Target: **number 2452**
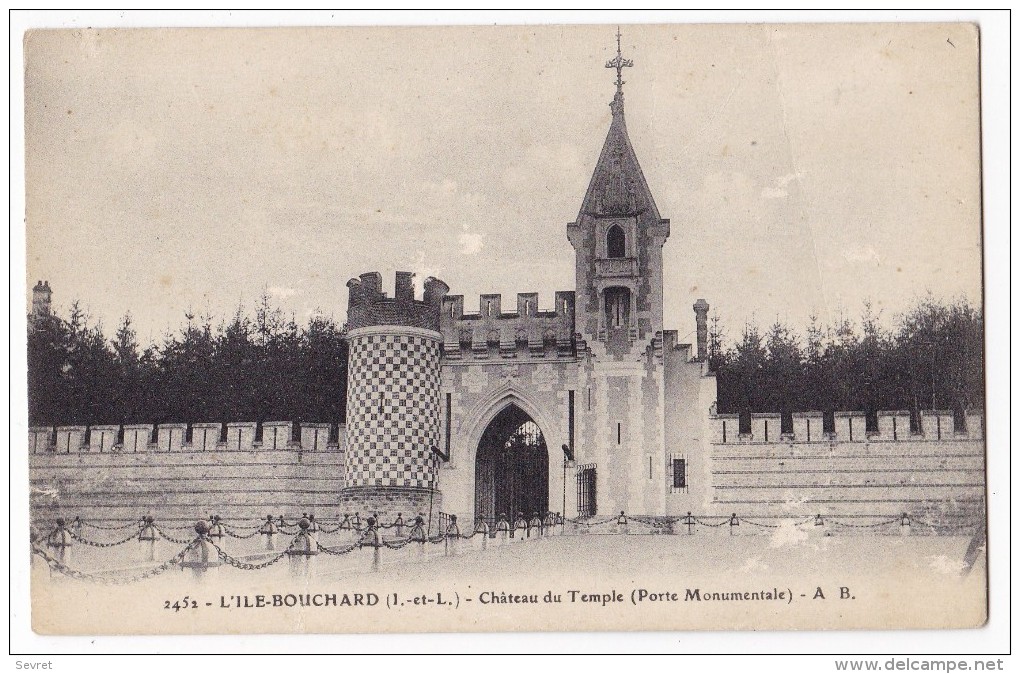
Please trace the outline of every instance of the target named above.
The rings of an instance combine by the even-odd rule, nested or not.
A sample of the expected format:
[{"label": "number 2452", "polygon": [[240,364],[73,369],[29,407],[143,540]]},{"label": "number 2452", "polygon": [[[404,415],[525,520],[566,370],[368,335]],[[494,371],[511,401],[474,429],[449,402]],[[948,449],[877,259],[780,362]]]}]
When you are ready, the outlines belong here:
[{"label": "number 2452", "polygon": [[169,600],[164,600],[164,609],[171,610],[176,612],[185,609],[197,609],[198,605],[197,601],[192,599],[188,596],[186,596],[181,599],[172,602]]}]

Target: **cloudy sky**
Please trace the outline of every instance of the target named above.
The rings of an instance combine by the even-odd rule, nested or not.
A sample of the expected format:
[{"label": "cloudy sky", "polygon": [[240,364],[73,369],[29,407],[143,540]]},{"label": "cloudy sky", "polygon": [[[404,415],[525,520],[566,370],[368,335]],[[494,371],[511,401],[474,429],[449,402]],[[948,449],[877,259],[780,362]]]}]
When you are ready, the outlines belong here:
[{"label": "cloudy sky", "polygon": [[[27,283],[49,279],[59,312],[77,298],[111,331],[129,310],[144,342],[180,326],[187,310],[221,319],[252,305],[263,291],[302,323],[315,312],[345,318],[347,278],[377,269],[390,287],[395,269],[439,276],[474,309],[479,293],[539,291],[542,308],[552,306],[553,291],[574,288],[573,252],[566,240],[608,129],[614,74],[602,66],[615,53],[614,26],[589,27],[134,30],[33,32],[26,37]],[[624,26],[624,51],[636,64],[624,73],[629,134],[663,217],[671,218],[672,234],[664,249],[666,325],[693,339],[692,302],[706,297],[733,334],[748,320],[764,326],[778,319],[800,327],[812,312],[827,320],[872,301],[888,320],[928,291],[941,298],[981,300],[977,33],[967,25]]]}]

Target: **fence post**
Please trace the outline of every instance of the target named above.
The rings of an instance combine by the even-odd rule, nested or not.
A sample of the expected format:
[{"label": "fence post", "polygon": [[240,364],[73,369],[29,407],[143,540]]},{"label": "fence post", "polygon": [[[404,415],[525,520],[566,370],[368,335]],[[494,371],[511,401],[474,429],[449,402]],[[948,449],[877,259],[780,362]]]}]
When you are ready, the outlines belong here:
[{"label": "fence post", "polygon": [[209,526],[204,520],[199,520],[194,527],[197,537],[192,546],[180,564],[182,568],[187,568],[191,569],[195,579],[201,581],[209,571],[223,565],[215,546],[208,538]]},{"label": "fence post", "polygon": [[497,535],[500,540],[500,546],[506,545],[511,532],[511,526],[504,513],[500,513],[496,526]]},{"label": "fence post", "polygon": [[361,538],[359,545],[362,547],[373,547],[371,571],[375,572],[379,570],[380,562],[380,550],[381,544],[377,521],[375,517],[369,516],[366,521],[366,528]]},{"label": "fence post", "polygon": [[911,533],[911,521],[908,513],[903,512],[900,522],[900,536],[909,536]]},{"label": "fence post", "polygon": [[70,533],[66,528],[66,524],[64,518],[56,518],[56,528],[51,532],[47,538],[47,546],[60,550],[73,546],[73,540]]},{"label": "fence post", "polygon": [[487,543],[489,536],[489,529],[486,523],[480,518],[477,519],[474,531],[475,535],[481,535],[481,550],[487,550]]},{"label": "fence post", "polygon": [[814,522],[814,531],[818,535],[822,536],[826,536],[828,527],[823,517],[820,513],[816,515]]},{"label": "fence post", "polygon": [[627,534],[629,530],[627,518],[624,511],[622,509],[616,521],[616,529],[617,533]]},{"label": "fence post", "polygon": [[688,535],[693,535],[695,527],[695,519],[690,511],[688,511],[684,519],[684,523],[685,523],[688,529]]},{"label": "fence post", "polygon": [[445,553],[449,556],[456,556],[457,552],[457,546],[460,533],[457,523],[457,515],[450,515],[450,523],[445,534]]},{"label": "fence post", "polygon": [[271,536],[278,532],[278,526],[274,523],[272,515],[266,515],[266,521],[259,530],[259,534]]},{"label": "fence post", "polygon": [[147,515],[142,518],[142,526],[138,534],[138,540],[144,548],[145,556],[145,561],[155,561],[155,555],[156,541],[160,538],[155,529],[154,523],[154,519],[151,515]]},{"label": "fence post", "polygon": [[144,542],[154,542],[159,538],[154,526],[154,519],[151,515],[147,515],[142,518],[142,526],[138,535],[138,540]]},{"label": "fence post", "polygon": [[425,549],[426,535],[424,529],[424,517],[419,514],[415,519],[409,534],[409,539],[419,543],[418,548],[418,556],[420,557],[425,554],[424,547]]},{"label": "fence post", "polygon": [[297,522],[300,530],[288,548],[287,554],[293,556],[308,556],[317,555],[319,552],[314,535],[310,531],[310,523],[307,518],[303,518]]},{"label": "fence post", "polygon": [[[523,512],[519,512],[517,518],[514,523],[514,529],[511,533],[511,537],[518,538],[518,540],[524,540],[527,536],[528,523],[524,516]],[[518,530],[520,533],[519,538],[518,535]]]},{"label": "fence post", "polygon": [[730,536],[736,535],[736,527],[739,526],[739,520],[736,514],[737,513],[733,513],[729,521],[730,531]]},{"label": "fence post", "polygon": [[211,539],[221,540],[224,536],[224,528],[218,515],[213,515],[211,518],[211,524],[209,528],[208,537]]},{"label": "fence post", "polygon": [[275,535],[278,531],[276,524],[274,523],[272,515],[267,515],[266,520],[259,529],[259,534],[266,536],[266,550],[275,550],[275,543],[274,539]]},{"label": "fence post", "polygon": [[543,524],[542,520],[536,512],[533,517],[529,523],[529,537],[534,530],[536,536],[541,537],[543,534]]}]

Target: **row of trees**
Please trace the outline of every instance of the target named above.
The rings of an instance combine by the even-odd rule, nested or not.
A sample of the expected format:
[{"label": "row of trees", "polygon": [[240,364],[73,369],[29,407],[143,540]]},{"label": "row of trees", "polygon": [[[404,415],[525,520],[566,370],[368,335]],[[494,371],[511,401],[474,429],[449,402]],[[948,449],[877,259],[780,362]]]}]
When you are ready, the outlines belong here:
[{"label": "row of trees", "polygon": [[[314,318],[303,328],[263,298],[251,318],[239,310],[231,319],[214,327],[211,321],[190,316],[180,332],[167,335],[160,344],[141,347],[128,315],[110,340],[75,304],[66,320],[47,316],[34,320],[28,336],[29,418],[32,425],[287,420],[339,423],[345,419],[347,351],[343,327],[328,319]],[[712,320],[709,337],[709,359],[718,379],[718,412],[788,412],[800,410],[966,409],[983,407],[983,322],[981,312],[963,301],[947,305],[928,298],[901,317],[893,329],[885,329],[868,306],[858,325],[846,319],[825,328],[814,319],[802,336],[778,322],[765,332],[747,325],[736,342],[730,345],[717,317]]]},{"label": "row of trees", "polygon": [[709,353],[711,366],[717,372],[719,413],[855,410],[903,410],[942,409],[959,411],[984,407],[983,320],[981,312],[963,300],[946,304],[928,297],[900,317],[893,328],[884,328],[868,304],[858,325],[845,318],[825,328],[814,317],[802,336],[778,322],[764,332],[752,325],[745,326],[738,341],[730,346],[716,316],[710,324]]},{"label": "row of trees", "polygon": [[269,420],[343,422],[345,412],[347,351],[343,328],[330,319],[314,317],[303,328],[270,305],[264,296],[251,317],[239,310],[231,319],[214,327],[210,319],[187,315],[187,324],[176,334],[168,334],[160,344],[140,347],[129,315],[123,319],[112,341],[105,338],[101,325],[92,325],[76,303],[66,321],[52,316],[34,320],[28,338],[29,419],[32,425]]}]

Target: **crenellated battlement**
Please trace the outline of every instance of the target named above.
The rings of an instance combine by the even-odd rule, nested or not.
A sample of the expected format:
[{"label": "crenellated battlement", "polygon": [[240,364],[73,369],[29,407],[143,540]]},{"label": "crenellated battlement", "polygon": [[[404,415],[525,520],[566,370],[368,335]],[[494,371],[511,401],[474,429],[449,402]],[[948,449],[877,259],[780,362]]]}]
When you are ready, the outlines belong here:
[{"label": "crenellated battlement", "polygon": [[423,298],[415,299],[414,273],[397,271],[394,296],[389,298],[382,290],[382,276],[377,272],[368,272],[348,281],[349,294],[348,325],[349,330],[378,325],[400,325],[439,331],[439,314],[444,298],[449,291],[449,286],[439,279],[430,277],[425,280]]},{"label": "crenellated battlement", "polygon": [[869,424],[868,414],[863,411],[837,411],[833,413],[829,429],[823,411],[793,412],[785,425],[782,414],[776,413],[753,413],[741,419],[741,414],[719,414],[709,415],[712,444],[791,444],[795,443],[936,442],[983,439],[983,417],[980,410],[970,410],[960,417],[947,410],[925,410],[920,412],[920,418],[912,424],[910,411],[876,411]]},{"label": "crenellated battlement", "polygon": [[464,312],[464,295],[447,296],[443,299],[440,317],[440,328],[444,338],[444,355],[447,359],[554,358],[574,357],[575,353],[575,294],[572,290],[555,292],[555,309],[539,311],[539,293],[518,293],[515,311],[503,311],[501,294],[480,294],[478,313]]},{"label": "crenellated battlement", "polygon": [[213,422],[72,426],[29,427],[29,454],[42,454],[178,452],[245,451],[272,451],[289,450],[312,451],[339,451],[345,446],[345,424],[338,424],[281,421],[244,422]]}]

